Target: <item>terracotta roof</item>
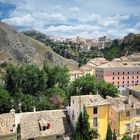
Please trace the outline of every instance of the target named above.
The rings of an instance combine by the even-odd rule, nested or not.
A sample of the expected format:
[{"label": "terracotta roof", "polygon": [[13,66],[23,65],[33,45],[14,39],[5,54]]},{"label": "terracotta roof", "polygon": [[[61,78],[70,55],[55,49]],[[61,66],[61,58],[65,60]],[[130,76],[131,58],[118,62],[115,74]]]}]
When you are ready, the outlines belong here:
[{"label": "terracotta roof", "polygon": [[86,105],[87,106],[96,106],[109,105],[109,102],[101,97],[100,95],[83,95],[79,96],[72,96],[72,98],[80,98],[82,103]]},{"label": "terracotta roof", "polygon": [[127,87],[127,89],[132,90],[138,93],[140,93],[140,85],[135,85],[137,86],[133,86]]},{"label": "terracotta roof", "polygon": [[22,113],[21,116],[21,139],[27,139],[40,137],[44,137],[63,134],[66,132],[65,126],[66,128],[65,121],[66,117],[65,112],[64,110],[51,110],[49,111],[32,112],[26,113]]},{"label": "terracotta roof", "polygon": [[130,95],[131,96],[120,96],[122,97],[113,98],[109,96],[107,96],[107,99],[108,101],[117,112],[119,112],[132,109],[140,108],[140,101],[136,98],[134,96]]},{"label": "terracotta roof", "polygon": [[83,72],[79,70],[72,70],[74,71],[70,71],[70,75],[81,74],[83,74]]},{"label": "terracotta roof", "polygon": [[4,114],[0,114],[0,137],[4,135],[11,135],[15,133],[15,128],[14,130],[15,126],[15,114],[13,113],[6,113]]},{"label": "terracotta roof", "polygon": [[140,61],[138,62],[123,62],[111,61],[111,62],[104,64],[103,64],[99,66],[96,67],[99,68],[122,68],[135,67],[133,68],[137,67],[140,67]]}]

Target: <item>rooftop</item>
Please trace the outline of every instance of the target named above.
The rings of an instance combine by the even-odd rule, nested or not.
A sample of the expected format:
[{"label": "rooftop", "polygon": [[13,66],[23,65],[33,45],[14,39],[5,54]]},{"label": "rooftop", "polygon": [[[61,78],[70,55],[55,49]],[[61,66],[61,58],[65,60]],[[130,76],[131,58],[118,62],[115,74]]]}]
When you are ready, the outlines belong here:
[{"label": "rooftop", "polygon": [[23,139],[27,139],[40,137],[44,137],[56,135],[60,135],[65,133],[66,131],[66,118],[65,111],[63,110],[51,110],[49,111],[44,111],[34,112],[22,113],[21,116],[21,138]]},{"label": "rooftop", "polygon": [[137,86],[133,86],[127,87],[127,89],[132,90],[138,93],[140,93],[140,85],[135,85]]},{"label": "rooftop", "polygon": [[131,95],[127,96],[123,96],[115,98],[113,98],[109,96],[107,98],[108,101],[117,112],[119,112],[127,110],[135,109],[139,108],[140,110],[140,101],[138,99]]},{"label": "rooftop", "polygon": [[82,103],[86,105],[87,106],[96,106],[109,105],[109,102],[101,97],[100,95],[83,95],[79,96],[72,96],[72,98],[80,98]]},{"label": "rooftop", "polygon": [[72,70],[71,72],[70,70],[70,75],[81,74],[83,74],[83,72],[79,70]]},{"label": "rooftop", "polygon": [[7,113],[3,114],[0,114],[0,137],[4,135],[11,135],[15,133],[14,126],[15,128],[15,114],[13,113]]},{"label": "rooftop", "polygon": [[99,66],[96,67],[98,68],[122,68],[135,67],[140,67],[140,61],[136,62],[123,62],[111,61],[111,62],[104,64],[103,64]]}]

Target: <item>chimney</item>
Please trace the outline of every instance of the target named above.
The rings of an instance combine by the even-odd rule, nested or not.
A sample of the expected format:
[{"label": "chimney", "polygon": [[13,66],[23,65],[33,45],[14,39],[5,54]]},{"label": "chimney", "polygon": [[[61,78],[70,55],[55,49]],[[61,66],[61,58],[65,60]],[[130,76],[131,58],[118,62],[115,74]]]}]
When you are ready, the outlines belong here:
[{"label": "chimney", "polygon": [[15,110],[12,108],[10,111],[10,113],[15,114]]},{"label": "chimney", "polygon": [[50,123],[47,124],[47,129],[50,129]]}]

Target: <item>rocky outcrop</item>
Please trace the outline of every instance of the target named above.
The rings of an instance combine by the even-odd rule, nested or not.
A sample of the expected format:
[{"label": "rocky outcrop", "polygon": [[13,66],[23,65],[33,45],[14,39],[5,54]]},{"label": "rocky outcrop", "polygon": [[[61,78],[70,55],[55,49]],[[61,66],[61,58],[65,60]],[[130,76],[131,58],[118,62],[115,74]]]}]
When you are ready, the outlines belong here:
[{"label": "rocky outcrop", "polygon": [[49,60],[52,65],[66,65],[71,69],[75,69],[78,67],[78,63],[76,61],[72,60],[66,59],[54,52],[51,48],[46,46],[40,42],[31,38],[26,36],[26,35],[17,32],[8,25],[2,22],[0,22],[0,61],[1,63],[4,62],[22,64],[27,64],[27,63],[31,64],[35,64],[42,67],[44,60]]}]

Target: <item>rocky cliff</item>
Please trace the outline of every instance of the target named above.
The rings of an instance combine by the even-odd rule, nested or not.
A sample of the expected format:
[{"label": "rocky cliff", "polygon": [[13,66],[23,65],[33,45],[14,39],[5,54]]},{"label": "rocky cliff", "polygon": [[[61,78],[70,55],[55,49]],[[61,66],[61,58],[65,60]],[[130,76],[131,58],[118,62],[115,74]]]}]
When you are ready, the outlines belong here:
[{"label": "rocky cliff", "polygon": [[17,32],[8,25],[2,22],[0,22],[0,63],[6,62],[10,63],[23,64],[31,63],[29,64],[37,64],[38,66],[42,66],[44,61],[45,60],[49,60],[52,65],[66,65],[71,69],[77,69],[78,65],[77,61],[66,59],[54,52],[51,48],[46,46],[40,42],[31,38],[26,36],[26,35]]}]

